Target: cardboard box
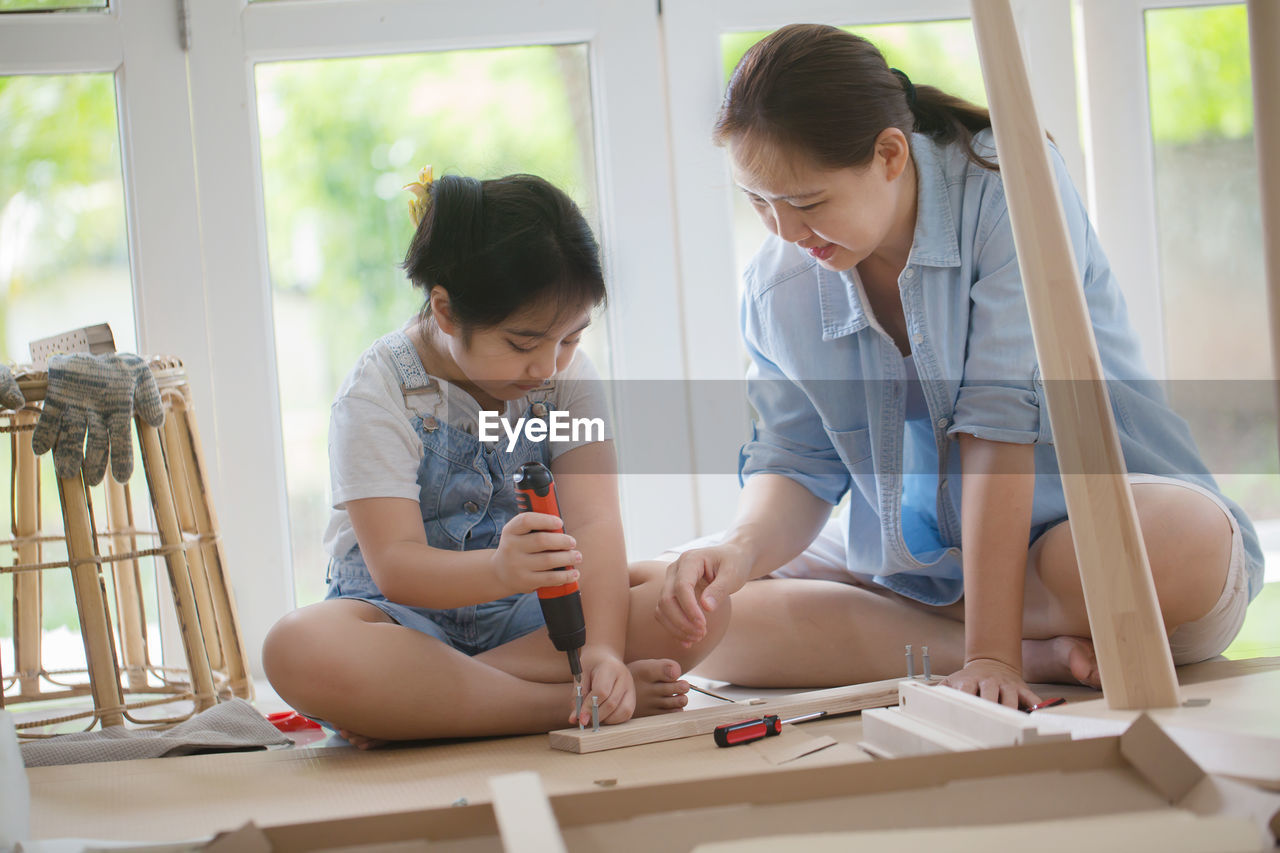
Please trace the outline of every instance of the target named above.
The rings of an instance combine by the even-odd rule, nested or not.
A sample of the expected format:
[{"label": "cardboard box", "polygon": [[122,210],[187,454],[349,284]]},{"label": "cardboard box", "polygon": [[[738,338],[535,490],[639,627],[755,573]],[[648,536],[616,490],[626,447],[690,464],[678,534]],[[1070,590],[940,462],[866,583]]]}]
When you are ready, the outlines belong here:
[{"label": "cardboard box", "polygon": [[[1280,796],[1203,773],[1149,718],[1142,717],[1122,736],[768,773],[551,796],[551,804],[569,851],[690,851],[703,844],[784,834],[1001,824],[1113,815],[1145,820],[1152,811],[1188,812],[1195,815],[1251,822],[1256,828],[1256,849],[1268,849],[1280,827]],[[483,804],[265,827],[256,836],[277,853],[428,841],[432,851],[502,850],[492,806]]]}]

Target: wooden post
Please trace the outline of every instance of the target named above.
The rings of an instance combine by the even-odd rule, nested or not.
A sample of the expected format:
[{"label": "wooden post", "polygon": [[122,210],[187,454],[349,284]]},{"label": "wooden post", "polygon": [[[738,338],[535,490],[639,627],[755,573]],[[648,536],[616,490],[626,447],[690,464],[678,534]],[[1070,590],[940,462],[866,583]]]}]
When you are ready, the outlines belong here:
[{"label": "wooden post", "polygon": [[209,488],[196,418],[191,408],[185,385],[179,394],[174,395],[168,415],[175,423],[179,438],[176,449],[182,457],[194,515],[195,530],[202,538],[201,549],[217,624],[224,668],[232,695],[246,699],[253,699],[253,685],[248,673],[247,658],[234,597],[227,582],[226,567],[222,546],[218,538],[218,522]]},{"label": "wooden post", "polygon": [[[142,601],[138,561],[132,558],[115,561],[112,571],[116,593],[117,615],[123,664],[129,689],[140,691],[147,686],[146,626]],[[112,550],[115,555],[137,551],[137,537],[129,532],[135,527],[126,485],[118,482],[108,473],[104,484],[107,501],[107,516]]]},{"label": "wooden post", "polygon": [[[164,555],[167,569],[197,712],[213,706],[216,700],[209,662],[204,649],[190,573],[184,550],[177,548]],[[136,424],[144,467],[161,543],[165,547],[181,546],[183,539],[178,520],[158,429],[137,418]]]},{"label": "wooden post", "polygon": [[1254,113],[1254,134],[1259,166],[1264,255],[1268,292],[1267,304],[1270,320],[1271,347],[1278,426],[1280,423],[1280,162],[1276,162],[1280,155],[1280,4],[1272,0],[1247,0]]},{"label": "wooden post", "polygon": [[1009,0],[973,0],[973,21],[1037,355],[1040,364],[1073,539],[1104,693],[1111,708],[1134,709],[1177,706],[1178,690],[1172,660],[1097,349],[1049,155],[1047,139],[1037,117]]},{"label": "wooden post", "polygon": [[104,582],[99,564],[93,560],[98,554],[96,535],[89,509],[82,475],[78,473],[73,477],[57,477],[64,521],[68,555],[91,690],[98,718],[103,726],[123,725],[123,704],[117,659],[108,614]]},{"label": "wooden post", "polygon": [[[19,697],[39,696],[39,677],[43,668],[41,662],[41,645],[42,571],[26,571],[13,573],[14,658],[20,687]],[[16,426],[27,428],[13,434],[15,463],[14,534],[17,539],[40,535],[39,515],[38,460],[32,451],[32,434],[39,413],[27,407],[16,415]],[[43,549],[39,542],[25,542],[17,545],[18,564],[39,564]]]},{"label": "wooden post", "polygon": [[[186,455],[182,449],[184,442],[177,418],[170,412],[159,432],[168,469],[179,526],[184,536],[194,537],[198,534],[193,503],[193,491],[186,463]],[[186,552],[189,571],[205,650],[212,670],[222,669],[222,651],[219,639],[219,625],[215,614],[202,546],[197,545]]]}]

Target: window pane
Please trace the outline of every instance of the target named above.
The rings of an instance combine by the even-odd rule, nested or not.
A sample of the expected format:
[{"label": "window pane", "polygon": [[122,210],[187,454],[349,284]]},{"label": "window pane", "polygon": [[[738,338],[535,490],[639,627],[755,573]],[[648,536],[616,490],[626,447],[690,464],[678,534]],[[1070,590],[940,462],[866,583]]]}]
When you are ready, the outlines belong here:
[{"label": "window pane", "polygon": [[1251,513],[1269,556],[1269,580],[1280,580],[1280,465],[1277,461],[1275,400],[1267,379],[1271,376],[1257,163],[1252,130],[1253,120],[1246,10],[1244,4],[1152,10],[1145,17],[1167,367],[1174,395],[1188,400],[1180,409],[1188,418],[1210,466],[1225,492]]},{"label": "window pane", "polygon": [[108,0],[0,0],[0,13],[7,12],[59,10],[76,9],[88,9],[92,8],[103,9],[108,7]]},{"label": "window pane", "polygon": [[0,188],[0,352],[6,360],[29,361],[28,341],[73,328],[109,321],[119,350],[133,351],[136,345],[125,223],[121,164],[113,77],[109,73],[59,76],[27,76],[0,78]]},{"label": "window pane", "polygon": [[[889,65],[904,71],[915,84],[935,86],[985,107],[986,99],[971,23],[967,20],[958,20],[843,27],[873,42],[881,51]],[[734,228],[737,269],[744,269],[767,234],[756,213],[742,193],[734,191]],[[726,34],[720,40],[726,84],[737,63],[749,48],[769,33],[764,31]]]},{"label": "window pane", "polygon": [[[334,392],[361,352],[380,336],[402,326],[420,307],[419,297],[400,269],[412,232],[403,184],[415,179],[420,167],[431,163],[437,175],[455,173],[484,178],[522,171],[540,175],[569,192],[595,224],[597,207],[585,45],[444,52],[407,56],[274,63],[257,67],[263,172],[296,589],[299,605],[322,598],[326,560],[321,541],[329,510],[328,413]],[[608,370],[604,322],[595,323],[583,344],[603,374]]]}]

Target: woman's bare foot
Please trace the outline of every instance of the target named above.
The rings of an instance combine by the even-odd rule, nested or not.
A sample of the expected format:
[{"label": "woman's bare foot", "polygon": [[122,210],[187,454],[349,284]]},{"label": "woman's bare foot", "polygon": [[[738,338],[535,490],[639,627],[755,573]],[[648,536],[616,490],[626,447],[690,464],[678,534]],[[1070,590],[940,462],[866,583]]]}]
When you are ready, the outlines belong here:
[{"label": "woman's bare foot", "polygon": [[628,666],[634,680],[636,695],[635,717],[666,713],[682,710],[688,701],[689,683],[679,679],[680,667],[675,661],[667,659],[649,659],[631,662]]},{"label": "woman's bare foot", "polygon": [[338,734],[352,745],[359,749],[364,750],[375,749],[387,745],[391,741],[380,739],[371,738],[342,729],[338,729]]},{"label": "woman's bare foot", "polygon": [[1100,679],[1095,651],[1090,639],[1071,636],[1059,636],[1043,640],[1022,640],[1022,672],[1024,680],[1030,683],[1082,684],[1101,690]]}]

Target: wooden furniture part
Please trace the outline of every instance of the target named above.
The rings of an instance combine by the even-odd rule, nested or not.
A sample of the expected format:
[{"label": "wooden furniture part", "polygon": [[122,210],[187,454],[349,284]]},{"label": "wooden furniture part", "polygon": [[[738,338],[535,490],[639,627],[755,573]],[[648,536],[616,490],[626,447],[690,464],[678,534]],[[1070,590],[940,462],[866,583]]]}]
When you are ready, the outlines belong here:
[{"label": "wooden furniture part", "polygon": [[1039,362],[1094,647],[1105,697],[1113,708],[1157,708],[1179,704],[1176,678],[1107,389],[1051,163],[1047,138],[1038,121],[1009,0],[973,0],[973,20],[1012,227]]},{"label": "wooden furniture part", "polygon": [[1273,373],[1276,392],[1275,402],[1280,411],[1280,161],[1280,52],[1276,49],[1280,41],[1280,5],[1272,0],[1247,0],[1254,115],[1254,132],[1259,168],[1265,270],[1267,279]]},{"label": "wooden furniture part", "polygon": [[859,745],[877,757],[888,758],[948,751],[960,751],[1066,740],[1070,739],[1070,734],[1060,726],[1051,731],[1041,731],[1038,718],[945,686],[933,687],[904,682],[900,687],[898,708],[870,709],[863,712],[863,740]]},{"label": "wooden furniture part", "polygon": [[[162,725],[178,722],[226,697],[253,697],[233,597],[227,581],[184,370],[180,360],[169,358],[150,361],[166,412],[166,422],[160,430],[135,421],[143,473],[150,500],[143,512],[154,519],[155,530],[141,528],[129,484],[116,483],[109,474],[100,486],[88,488],[81,475],[56,480],[62,528],[46,520],[42,511],[42,472],[53,468],[32,455],[31,438],[49,384],[46,373],[27,370],[16,375],[28,405],[19,412],[0,412],[0,432],[9,433],[12,538],[0,542],[13,558],[0,571],[13,576],[14,671],[0,660],[0,707],[53,701],[17,718],[17,728],[24,738],[60,734],[70,725],[79,728],[133,724]],[[50,665],[40,643],[46,574],[64,571],[71,574],[84,657],[83,667]],[[148,634],[148,610],[155,624],[157,607],[147,600],[154,572],[162,562],[172,592],[184,657],[183,666],[166,666],[152,658]]]},{"label": "wooden furniture part", "polygon": [[897,703],[899,679],[883,681],[769,698],[752,705],[727,705],[634,719],[618,725],[602,727],[598,733],[574,728],[551,732],[549,736],[551,748],[578,753],[587,753],[635,745],[709,734],[719,725],[772,714],[783,718],[821,711],[835,714],[889,706]]},{"label": "wooden furniture part", "polygon": [[566,848],[549,801],[538,774],[531,771],[494,776],[489,781],[493,799],[492,807],[506,853],[566,853]]}]

